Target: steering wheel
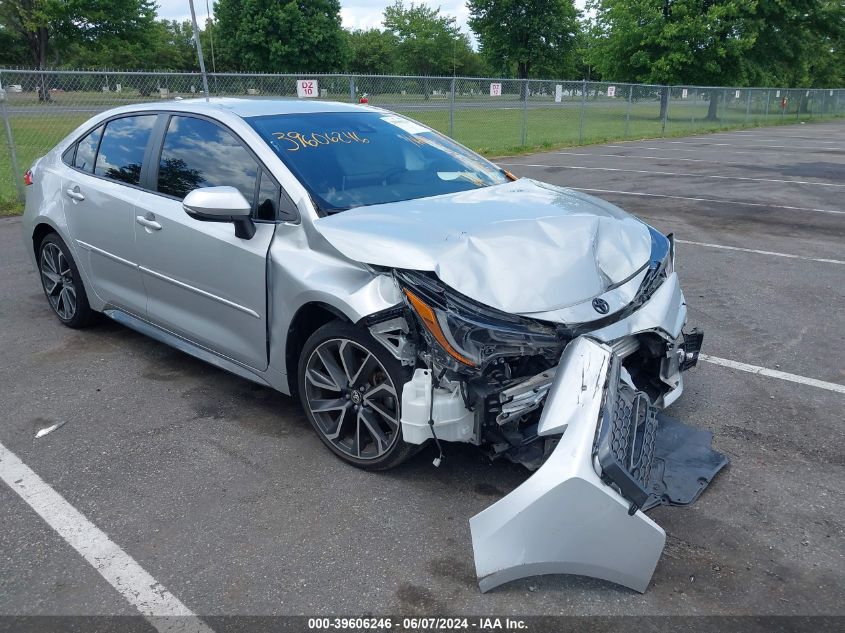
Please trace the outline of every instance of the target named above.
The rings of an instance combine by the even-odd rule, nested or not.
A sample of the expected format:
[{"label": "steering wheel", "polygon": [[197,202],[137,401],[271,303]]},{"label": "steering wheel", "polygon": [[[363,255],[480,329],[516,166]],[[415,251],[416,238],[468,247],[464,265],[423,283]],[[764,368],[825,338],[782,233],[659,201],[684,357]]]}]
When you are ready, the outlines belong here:
[{"label": "steering wheel", "polygon": [[390,170],[383,175],[382,181],[383,185],[392,184],[393,179],[405,174],[407,170],[403,167],[397,167]]}]

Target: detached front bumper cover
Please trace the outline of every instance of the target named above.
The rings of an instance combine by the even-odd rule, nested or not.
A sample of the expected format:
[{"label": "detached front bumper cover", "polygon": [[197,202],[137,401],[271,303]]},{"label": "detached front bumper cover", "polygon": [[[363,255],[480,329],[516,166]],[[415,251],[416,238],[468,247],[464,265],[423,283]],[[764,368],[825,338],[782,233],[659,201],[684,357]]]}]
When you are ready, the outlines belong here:
[{"label": "detached front bumper cover", "polygon": [[566,347],[544,407],[538,430],[540,435],[564,435],[541,469],[514,491],[470,520],[476,568],[482,592],[524,576],[559,573],[578,574],[607,580],[643,592],[648,585],[665,543],[665,531],[641,511],[662,503],[691,504],[728,460],[710,449],[711,433],[691,428],[657,413],[645,396],[620,380],[619,364],[610,348],[583,335]]}]

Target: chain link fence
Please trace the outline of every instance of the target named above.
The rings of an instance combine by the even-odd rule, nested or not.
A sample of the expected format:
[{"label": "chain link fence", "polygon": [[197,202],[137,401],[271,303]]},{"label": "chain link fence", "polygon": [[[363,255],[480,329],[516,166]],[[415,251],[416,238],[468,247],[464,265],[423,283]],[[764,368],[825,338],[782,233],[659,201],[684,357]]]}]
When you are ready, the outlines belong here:
[{"label": "chain link fence", "polygon": [[[303,97],[346,102],[364,102],[410,116],[487,155],[503,155],[528,147],[539,148],[626,139],[688,134],[719,129],[764,125],[845,115],[845,89],[744,88],[646,85],[605,82],[500,79],[494,78],[210,73],[208,77],[211,96],[264,97]],[[96,113],[121,105],[202,96],[202,81],[199,73],[170,73],[95,71],[41,71],[0,69],[0,112],[7,147],[0,150],[0,211],[15,212],[22,197],[22,172],[72,130]]]}]

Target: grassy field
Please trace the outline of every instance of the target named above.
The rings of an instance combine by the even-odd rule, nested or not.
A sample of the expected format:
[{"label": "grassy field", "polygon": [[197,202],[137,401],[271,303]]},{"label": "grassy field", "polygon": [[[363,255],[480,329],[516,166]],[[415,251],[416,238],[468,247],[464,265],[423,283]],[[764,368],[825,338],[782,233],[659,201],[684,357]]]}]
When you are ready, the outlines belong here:
[{"label": "grassy field", "polygon": [[[473,107],[458,100],[454,116],[453,134],[458,141],[487,156],[500,156],[561,147],[618,140],[671,136],[749,126],[789,123],[823,117],[806,114],[799,118],[794,112],[782,117],[780,112],[747,112],[741,103],[720,109],[717,121],[706,121],[707,102],[671,101],[665,127],[659,117],[659,104],[654,100],[633,103],[629,112],[626,101],[587,103],[582,122],[580,104],[571,102],[560,104],[534,104],[524,112],[519,101],[504,103],[496,108]],[[67,134],[93,114],[62,109],[58,103],[41,106],[21,100],[11,106],[28,106],[9,114],[20,170],[25,171],[34,160],[45,153]],[[0,216],[18,214],[23,210],[16,198],[15,181],[22,174],[13,174],[8,148],[0,142]],[[403,107],[399,101],[397,110],[442,132],[450,133],[450,114],[446,103],[442,109],[433,108],[434,103]],[[102,99],[108,95],[91,95],[89,100],[80,101],[77,93],[74,105],[107,106]],[[390,103],[390,95],[382,95],[372,101],[373,105]],[[525,145],[521,139],[523,119],[526,123]]]}]

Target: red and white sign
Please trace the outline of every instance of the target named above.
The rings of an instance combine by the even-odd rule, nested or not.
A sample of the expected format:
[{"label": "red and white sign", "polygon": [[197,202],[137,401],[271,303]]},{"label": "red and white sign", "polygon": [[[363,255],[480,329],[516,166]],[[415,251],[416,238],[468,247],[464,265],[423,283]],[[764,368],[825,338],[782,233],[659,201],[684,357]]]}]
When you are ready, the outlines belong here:
[{"label": "red and white sign", "polygon": [[684,88],[683,90],[682,88],[682,94],[681,98],[683,99],[687,99],[688,97],[688,89]]},{"label": "red and white sign", "polygon": [[615,97],[616,87],[614,86],[608,86],[607,91],[607,96],[610,97]]},{"label": "red and white sign", "polygon": [[316,80],[297,80],[297,96],[300,98],[313,98],[319,96],[318,81]]},{"label": "red and white sign", "polygon": [[502,92],[502,87],[501,83],[490,83],[490,96],[501,96]]}]

